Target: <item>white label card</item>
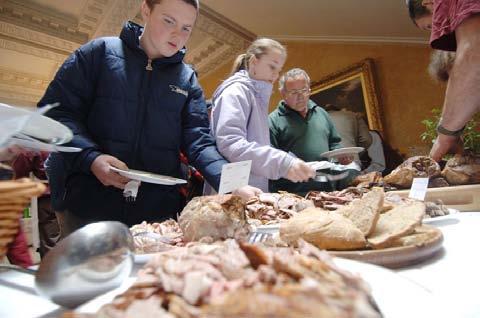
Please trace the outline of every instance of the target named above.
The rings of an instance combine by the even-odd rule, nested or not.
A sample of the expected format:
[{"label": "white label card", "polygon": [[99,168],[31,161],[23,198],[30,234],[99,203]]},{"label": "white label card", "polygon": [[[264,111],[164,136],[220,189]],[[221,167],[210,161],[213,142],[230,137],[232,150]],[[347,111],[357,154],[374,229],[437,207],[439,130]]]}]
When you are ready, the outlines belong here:
[{"label": "white label card", "polygon": [[218,193],[221,194],[229,193],[248,184],[252,160],[244,161],[226,164],[223,165],[221,175],[220,184]]},{"label": "white label card", "polygon": [[429,178],[414,178],[413,181],[412,186],[409,193],[409,198],[416,199],[422,201],[424,201],[426,193],[428,186]]}]

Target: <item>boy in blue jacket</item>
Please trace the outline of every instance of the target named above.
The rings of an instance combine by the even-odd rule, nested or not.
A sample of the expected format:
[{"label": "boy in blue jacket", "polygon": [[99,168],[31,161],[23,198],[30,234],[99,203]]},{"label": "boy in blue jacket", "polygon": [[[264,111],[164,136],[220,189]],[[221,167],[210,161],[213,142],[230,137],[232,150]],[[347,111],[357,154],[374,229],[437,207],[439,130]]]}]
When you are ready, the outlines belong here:
[{"label": "boy in blue jacket", "polygon": [[[67,162],[53,166],[66,167],[64,184],[51,184],[52,188],[64,189],[64,212],[60,222],[63,236],[88,223],[103,220],[117,220],[131,225],[145,221],[158,221],[175,217],[181,211],[181,198],[177,187],[142,183],[135,202],[125,202],[121,191],[130,180],[110,170],[110,165],[122,169],[132,168],[180,178],[180,150],[186,155],[190,163],[199,170],[208,182],[218,188],[222,164],[228,163],[218,152],[209,131],[209,125],[203,93],[193,69],[184,63],[185,45],[190,36],[198,14],[199,6],[198,0],[144,0],[141,7],[145,28],[128,21],[119,36],[95,39],[76,50],[64,63],[49,86],[38,106],[60,101],[60,106],[50,111],[47,115],[68,126],[75,135],[70,145],[84,149],[79,154],[63,154],[57,159]],[[245,197],[258,193],[256,188],[241,189]]]}]

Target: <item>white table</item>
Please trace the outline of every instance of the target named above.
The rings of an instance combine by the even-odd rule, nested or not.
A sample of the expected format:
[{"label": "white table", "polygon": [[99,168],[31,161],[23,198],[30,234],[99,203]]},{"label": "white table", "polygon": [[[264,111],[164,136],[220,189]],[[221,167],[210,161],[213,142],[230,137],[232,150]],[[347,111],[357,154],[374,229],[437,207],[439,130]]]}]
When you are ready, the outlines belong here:
[{"label": "white table", "polygon": [[431,292],[436,302],[450,308],[453,317],[480,317],[480,232],[480,212],[464,212],[453,215],[451,219],[435,222],[431,224],[441,229],[444,235],[443,250],[430,259],[420,264],[395,270],[399,275],[416,283]]},{"label": "white table", "polygon": [[[435,303],[443,308],[448,307],[450,311],[444,317],[480,317],[480,297],[478,292],[480,285],[480,257],[479,253],[480,235],[480,212],[464,212],[452,216],[452,218],[432,224],[441,228],[444,235],[443,250],[432,258],[420,264],[395,270],[401,276],[421,286],[432,294]],[[54,304],[37,296],[33,288],[33,277],[26,274],[9,271],[0,273],[0,317],[20,317],[24,318],[33,317],[57,317],[63,310]],[[402,301],[400,294],[398,301]]]}]

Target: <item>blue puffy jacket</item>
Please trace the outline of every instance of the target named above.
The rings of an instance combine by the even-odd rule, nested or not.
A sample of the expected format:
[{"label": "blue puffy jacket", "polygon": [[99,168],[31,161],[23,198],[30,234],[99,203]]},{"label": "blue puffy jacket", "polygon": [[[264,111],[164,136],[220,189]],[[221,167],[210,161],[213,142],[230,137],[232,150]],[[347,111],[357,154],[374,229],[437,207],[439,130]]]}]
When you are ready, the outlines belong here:
[{"label": "blue puffy jacket", "polygon": [[77,50],[63,63],[38,106],[60,101],[60,106],[48,112],[48,116],[63,123],[73,131],[75,137],[68,145],[83,148],[82,152],[74,154],[63,154],[55,160],[63,160],[67,163],[52,165],[70,167],[65,173],[65,185],[60,182],[50,184],[60,192],[65,187],[65,208],[78,216],[98,220],[118,220],[128,224],[135,224],[144,220],[151,221],[174,217],[181,211],[180,195],[176,186],[166,186],[141,183],[136,201],[130,204],[124,201],[121,190],[103,186],[91,172],[90,167],[95,158],[101,154],[109,154],[125,162],[131,168],[181,178],[179,152],[183,151],[191,164],[203,174],[208,182],[218,188],[222,164],[228,163],[217,151],[214,140],[209,133],[209,126],[205,100],[194,70],[182,61],[185,53],[184,49],[170,58],[160,58],[150,62],[139,44],[139,37],[144,29],[140,26],[128,21],[119,38],[113,37],[95,39]]}]

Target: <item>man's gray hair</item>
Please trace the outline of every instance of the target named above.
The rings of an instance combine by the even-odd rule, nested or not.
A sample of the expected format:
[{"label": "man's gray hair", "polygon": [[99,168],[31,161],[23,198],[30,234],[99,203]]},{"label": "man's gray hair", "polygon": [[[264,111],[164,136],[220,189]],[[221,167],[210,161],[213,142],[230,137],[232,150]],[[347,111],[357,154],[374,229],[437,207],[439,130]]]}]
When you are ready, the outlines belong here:
[{"label": "man's gray hair", "polygon": [[302,69],[298,68],[293,68],[282,75],[279,80],[279,90],[282,91],[284,90],[285,82],[289,79],[293,79],[299,77],[303,77],[307,80],[308,84],[309,87],[310,85],[310,78],[307,73],[307,72]]}]

